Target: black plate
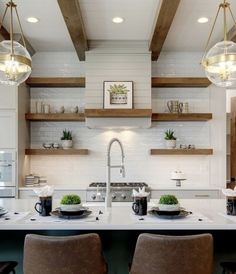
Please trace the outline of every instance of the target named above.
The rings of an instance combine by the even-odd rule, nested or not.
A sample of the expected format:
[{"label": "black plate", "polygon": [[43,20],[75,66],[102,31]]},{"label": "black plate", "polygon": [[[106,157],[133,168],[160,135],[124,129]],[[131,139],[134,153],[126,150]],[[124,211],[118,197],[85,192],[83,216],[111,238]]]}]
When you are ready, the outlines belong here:
[{"label": "black plate", "polygon": [[60,212],[62,215],[69,216],[79,216],[83,214],[84,214],[84,212],[89,210],[89,208],[87,207],[81,207],[79,210],[75,211],[65,211],[61,210],[61,208],[59,207],[55,209],[55,210]]},{"label": "black plate", "polygon": [[[69,216],[67,211],[66,213],[68,214],[63,214],[62,214],[60,210],[55,210],[50,213],[51,216],[54,216],[65,219],[78,219],[83,218],[88,216],[93,212],[89,210],[80,211],[76,213],[78,214],[70,215]],[[75,213],[74,211],[73,213]]]},{"label": "black plate", "polygon": [[0,213],[0,217],[8,213],[8,211],[6,210],[1,210]]},{"label": "black plate", "polygon": [[179,208],[181,209],[178,211],[163,211],[158,209],[160,208],[156,207],[147,212],[150,214],[156,216],[160,218],[169,219],[175,219],[182,218],[186,217],[192,213],[187,211],[183,208]]}]

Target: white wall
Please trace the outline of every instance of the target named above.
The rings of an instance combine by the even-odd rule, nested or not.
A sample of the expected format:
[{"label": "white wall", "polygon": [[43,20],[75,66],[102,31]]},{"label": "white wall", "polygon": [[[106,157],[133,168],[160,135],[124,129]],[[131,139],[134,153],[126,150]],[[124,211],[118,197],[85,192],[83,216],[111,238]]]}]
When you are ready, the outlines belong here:
[{"label": "white wall", "polygon": [[[62,184],[83,187],[87,187],[91,181],[105,181],[106,148],[109,141],[112,137],[119,137],[124,144],[126,157],[127,181],[144,181],[157,188],[167,184],[173,184],[170,180],[170,173],[177,168],[185,172],[188,179],[184,185],[199,187],[222,186],[226,182],[225,153],[225,120],[225,94],[223,90],[212,88],[192,89],[187,88],[171,89],[153,89],[152,96],[152,106],[155,111],[164,111],[167,100],[176,98],[189,102],[192,111],[213,112],[214,119],[210,122],[177,122],[154,123],[151,129],[138,129],[130,131],[118,130],[110,131],[86,128],[83,122],[31,122],[31,147],[40,147],[42,143],[48,141],[58,142],[63,128],[72,129],[76,147],[87,148],[91,151],[89,156],[46,156],[31,156],[31,171],[48,177],[49,183],[57,185]],[[79,62],[74,53],[37,53],[33,58],[34,69],[33,76],[45,76],[50,75],[57,76],[85,76],[85,66],[83,62]],[[152,76],[165,75],[203,76],[203,72],[199,66],[200,53],[163,53],[158,62],[152,63]],[[164,147],[163,133],[167,128],[174,128],[178,137],[178,143],[193,144],[200,147],[212,147],[215,151],[214,156],[150,156],[148,151],[152,148]],[[86,90],[79,88],[69,89],[31,88],[32,109],[37,99],[41,98],[54,106],[66,105],[68,107],[83,102]],[[122,180],[116,171],[113,175],[114,180]],[[116,72],[119,79],[125,75],[125,67],[122,73]],[[98,85],[95,89],[102,93],[102,86]],[[95,101],[96,105],[101,107],[101,101]],[[119,156],[113,159],[118,162]]]}]

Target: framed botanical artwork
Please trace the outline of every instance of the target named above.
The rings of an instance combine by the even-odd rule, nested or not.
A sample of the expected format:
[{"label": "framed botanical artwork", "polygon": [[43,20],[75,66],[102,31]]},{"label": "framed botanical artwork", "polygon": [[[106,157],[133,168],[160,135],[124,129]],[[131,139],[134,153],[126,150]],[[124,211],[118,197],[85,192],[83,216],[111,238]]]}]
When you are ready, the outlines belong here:
[{"label": "framed botanical artwork", "polygon": [[104,109],[132,109],[133,107],[133,81],[104,81],[104,96],[103,101]]}]

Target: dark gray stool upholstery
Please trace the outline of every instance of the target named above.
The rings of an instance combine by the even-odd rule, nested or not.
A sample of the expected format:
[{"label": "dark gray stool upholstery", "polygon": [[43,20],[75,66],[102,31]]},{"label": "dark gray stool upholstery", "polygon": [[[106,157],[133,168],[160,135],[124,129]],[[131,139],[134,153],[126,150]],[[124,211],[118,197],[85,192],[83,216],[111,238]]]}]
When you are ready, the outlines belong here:
[{"label": "dark gray stool upholstery", "polygon": [[3,262],[0,262],[0,274],[8,274],[13,273],[15,274],[15,270],[14,270],[18,263],[15,261],[7,261]]},{"label": "dark gray stool upholstery", "polygon": [[223,269],[223,272],[221,273],[226,274],[236,274],[236,262],[224,262],[220,263],[220,264]]}]

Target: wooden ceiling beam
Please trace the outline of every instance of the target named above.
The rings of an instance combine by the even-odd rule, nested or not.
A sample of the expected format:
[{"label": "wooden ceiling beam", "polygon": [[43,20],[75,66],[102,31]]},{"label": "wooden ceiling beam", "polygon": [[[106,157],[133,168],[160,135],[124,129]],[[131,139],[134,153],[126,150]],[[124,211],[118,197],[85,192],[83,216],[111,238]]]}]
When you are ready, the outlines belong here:
[{"label": "wooden ceiling beam", "polygon": [[58,0],[58,3],[65,21],[68,30],[70,35],[76,51],[80,61],[85,61],[85,53],[88,49],[88,43],[82,18],[82,15],[81,10],[79,4],[79,0]]},{"label": "wooden ceiling beam", "polygon": [[232,41],[236,43],[236,26],[233,26],[229,31],[227,34],[227,40]]},{"label": "wooden ceiling beam", "polygon": [[153,34],[150,44],[149,50],[152,52],[152,60],[155,61],[157,60],[159,56],[170,28],[177,10],[180,2],[180,0],[163,0],[160,8]]}]

